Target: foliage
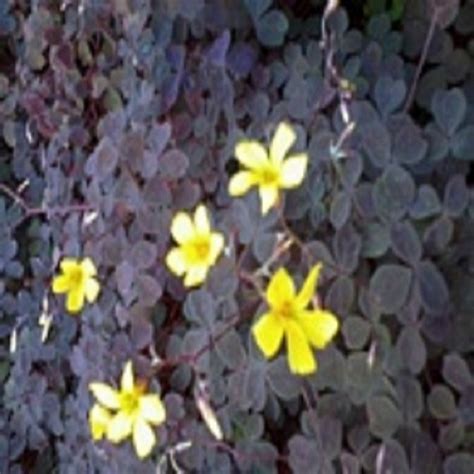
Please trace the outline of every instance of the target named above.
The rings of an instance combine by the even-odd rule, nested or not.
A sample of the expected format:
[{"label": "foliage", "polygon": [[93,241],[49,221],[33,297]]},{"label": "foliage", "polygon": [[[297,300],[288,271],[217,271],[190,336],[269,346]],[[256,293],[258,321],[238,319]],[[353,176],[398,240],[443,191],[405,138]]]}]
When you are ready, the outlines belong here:
[{"label": "foliage", "polygon": [[[474,466],[474,53],[472,41],[472,2],[414,0],[401,2],[369,2],[373,6],[350,17],[344,7],[326,9],[323,1],[142,0],[71,2],[1,2],[0,9],[0,384],[0,472],[117,473],[191,472],[204,473],[260,472],[371,472],[472,474]],[[252,327],[265,310],[262,292],[279,266],[287,269],[299,289],[313,264],[323,263],[315,304],[337,315],[341,329],[330,345],[317,353],[317,373],[305,377],[291,373],[284,348],[268,361],[252,338]],[[157,429],[152,455],[140,461],[131,443],[94,442],[87,420],[94,402],[89,383],[117,381],[127,360],[132,360],[135,377],[148,381],[147,392],[160,394],[167,418]],[[307,152],[306,176],[299,187],[281,193],[279,205],[263,216],[256,188],[236,200],[228,194],[229,182],[239,168],[234,146],[245,139],[269,144],[279,122],[291,122],[296,134],[294,150]],[[203,202],[216,232],[225,236],[224,248],[201,286],[189,289],[167,268],[166,257],[175,244],[169,229],[177,213],[192,213]],[[50,287],[63,257],[92,259],[97,269],[98,299],[73,317]],[[431,27],[430,43],[422,49]],[[375,10],[382,3],[391,10]]]}]

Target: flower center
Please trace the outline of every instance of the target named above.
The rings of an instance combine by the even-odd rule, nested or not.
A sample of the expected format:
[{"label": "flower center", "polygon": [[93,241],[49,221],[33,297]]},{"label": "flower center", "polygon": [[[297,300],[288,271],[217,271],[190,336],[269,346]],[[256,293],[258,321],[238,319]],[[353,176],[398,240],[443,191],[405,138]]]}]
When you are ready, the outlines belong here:
[{"label": "flower center", "polygon": [[133,416],[137,411],[139,407],[140,391],[136,390],[132,392],[124,392],[120,393],[120,409],[124,412],[130,416]]},{"label": "flower center", "polygon": [[278,308],[278,313],[281,318],[285,319],[289,319],[293,317],[294,311],[293,305],[291,301],[284,301]]},{"label": "flower center", "polygon": [[197,259],[199,260],[203,260],[207,259],[208,256],[210,251],[210,243],[208,239],[203,239],[196,241],[194,244],[194,251]]},{"label": "flower center", "polygon": [[262,170],[260,177],[261,181],[262,184],[267,185],[274,185],[278,182],[279,178],[279,174],[278,171],[273,167],[269,166]]},{"label": "flower center", "polygon": [[77,268],[72,269],[68,275],[70,283],[72,287],[77,287],[81,285],[84,277],[83,271],[82,271],[81,267],[77,267]]}]

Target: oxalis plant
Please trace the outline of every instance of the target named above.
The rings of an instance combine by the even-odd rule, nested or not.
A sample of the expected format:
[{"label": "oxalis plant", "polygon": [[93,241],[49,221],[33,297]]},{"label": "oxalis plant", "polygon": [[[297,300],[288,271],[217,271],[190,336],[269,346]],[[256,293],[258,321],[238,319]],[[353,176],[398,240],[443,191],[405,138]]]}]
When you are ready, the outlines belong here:
[{"label": "oxalis plant", "polygon": [[280,473],[472,474],[474,470],[474,219],[474,89],[473,2],[428,0],[347,2],[315,0],[126,0],[122,1],[4,2],[0,12],[0,473]]}]

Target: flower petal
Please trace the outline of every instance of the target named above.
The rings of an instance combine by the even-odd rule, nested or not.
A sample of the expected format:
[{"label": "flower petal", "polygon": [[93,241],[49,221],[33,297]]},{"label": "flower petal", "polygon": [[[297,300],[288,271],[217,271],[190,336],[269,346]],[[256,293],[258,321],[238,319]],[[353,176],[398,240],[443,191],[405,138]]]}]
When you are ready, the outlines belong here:
[{"label": "flower petal", "polygon": [[185,277],[184,282],[184,287],[192,287],[203,283],[207,276],[208,271],[209,267],[206,265],[194,265],[189,268]]},{"label": "flower petal", "polygon": [[134,389],[134,378],[132,365],[132,361],[130,360],[128,361],[127,361],[124,367],[121,378],[121,392],[132,392]]},{"label": "flower petal", "polygon": [[268,161],[267,151],[265,149],[263,145],[256,141],[241,141],[236,145],[235,149],[235,153],[236,157],[241,164],[251,170],[258,170],[267,165]]},{"label": "flower petal", "polygon": [[314,265],[308,275],[301,289],[296,298],[296,304],[298,308],[302,310],[306,308],[311,301],[312,298],[315,293],[320,273],[323,265],[319,263]]},{"label": "flower petal", "polygon": [[273,313],[266,313],[260,317],[260,319],[253,325],[252,332],[257,345],[266,357],[269,358],[273,357],[278,350],[281,344],[284,332],[283,328],[278,319]]},{"label": "flower petal", "polygon": [[91,258],[87,257],[85,258],[84,258],[80,264],[81,267],[84,274],[88,276],[94,276],[97,274],[97,270]]},{"label": "flower petal", "polygon": [[118,409],[120,405],[119,398],[119,394],[117,390],[110,386],[106,384],[98,382],[94,382],[89,384],[89,388],[93,394],[100,404],[109,409]]},{"label": "flower petal", "polygon": [[281,122],[278,126],[273,137],[270,148],[270,158],[272,162],[276,164],[280,164],[283,160],[289,150],[296,140],[296,134],[289,124],[285,122]]},{"label": "flower petal", "polygon": [[122,441],[130,435],[132,431],[133,420],[126,412],[120,411],[115,415],[109,423],[107,427],[107,431],[106,436],[108,440],[114,443],[118,443]]},{"label": "flower petal", "polygon": [[61,271],[66,275],[73,271],[77,270],[79,266],[79,263],[77,259],[68,257],[66,257],[61,260],[60,265]]},{"label": "flower petal", "polygon": [[64,293],[68,291],[70,286],[70,284],[69,279],[67,275],[62,274],[55,277],[54,278],[52,284],[52,288],[53,292],[57,294],[60,293]]},{"label": "flower petal", "polygon": [[180,244],[187,242],[195,236],[195,228],[190,216],[183,212],[178,212],[174,217],[171,224],[171,233],[176,242]]},{"label": "flower petal", "polygon": [[174,248],[169,251],[166,257],[166,264],[171,272],[178,276],[182,276],[186,271],[188,267],[186,261],[185,254],[181,248]]},{"label": "flower petal", "polygon": [[137,454],[140,459],[143,459],[149,455],[156,443],[156,437],[151,427],[147,424],[145,420],[138,418],[135,422],[133,428],[133,443]]},{"label": "flower petal", "polygon": [[108,424],[112,418],[111,413],[106,409],[100,405],[96,403],[92,408],[89,413],[89,424],[93,440],[98,440],[102,439],[106,432]]},{"label": "flower petal", "polygon": [[66,309],[71,313],[77,313],[84,307],[85,293],[82,287],[77,289],[73,289],[68,292],[66,302]]},{"label": "flower petal", "polygon": [[85,285],[85,296],[87,300],[89,303],[93,303],[97,298],[100,291],[100,286],[96,279],[91,277],[86,280]]},{"label": "flower petal", "polygon": [[209,235],[210,231],[210,225],[208,213],[205,206],[201,204],[196,209],[194,215],[194,226],[197,233],[201,235]]},{"label": "flower petal", "polygon": [[275,206],[278,201],[279,195],[277,186],[273,185],[263,185],[259,187],[259,193],[261,201],[261,209],[262,215],[266,215],[271,207]]},{"label": "flower petal", "polygon": [[339,328],[339,322],[335,315],[328,311],[318,309],[313,311],[306,311],[298,315],[298,320],[310,343],[317,349],[323,349],[333,339]]},{"label": "flower petal", "polygon": [[240,171],[232,176],[229,182],[228,191],[230,195],[234,197],[241,196],[249,191],[251,187],[257,184],[258,180],[258,176],[254,173],[250,171]]},{"label": "flower petal", "polygon": [[295,188],[301,184],[305,176],[307,168],[308,158],[307,154],[303,153],[302,154],[294,155],[284,160],[281,166],[281,186],[284,188]]},{"label": "flower petal", "polygon": [[281,305],[294,300],[295,296],[295,289],[293,280],[288,273],[285,268],[281,267],[277,271],[272,277],[266,291],[266,296],[268,304],[273,308],[278,309]]},{"label": "flower petal", "polygon": [[161,400],[159,396],[155,394],[148,394],[140,397],[139,402],[139,416],[148,422],[153,424],[158,425],[164,422],[166,418],[166,414],[164,405]]},{"label": "flower petal", "polygon": [[304,375],[310,374],[316,370],[316,362],[313,354],[311,350],[306,336],[302,329],[294,321],[287,325],[286,331],[288,356],[290,371],[295,374]]},{"label": "flower petal", "polygon": [[221,233],[211,233],[210,244],[209,260],[211,265],[214,264],[221,253],[224,247],[225,242],[224,237]]}]

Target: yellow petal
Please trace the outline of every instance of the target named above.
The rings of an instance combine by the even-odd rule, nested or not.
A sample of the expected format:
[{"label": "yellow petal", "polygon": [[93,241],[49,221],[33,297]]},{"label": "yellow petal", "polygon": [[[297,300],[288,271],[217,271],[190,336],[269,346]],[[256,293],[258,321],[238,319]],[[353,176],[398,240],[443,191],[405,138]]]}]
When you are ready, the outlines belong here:
[{"label": "yellow petal", "polygon": [[258,181],[258,177],[253,172],[249,171],[240,171],[233,175],[229,182],[228,190],[230,195],[234,197],[241,196],[249,191],[250,188],[255,185]]},{"label": "yellow petal", "polygon": [[191,239],[195,236],[195,230],[194,225],[189,215],[183,212],[178,212],[175,216],[172,221],[171,228],[171,233],[176,242],[180,244],[184,243]]},{"label": "yellow petal", "polygon": [[148,456],[156,443],[156,438],[155,434],[149,425],[144,419],[138,418],[135,422],[133,428],[133,443],[137,454],[140,459],[142,459]]},{"label": "yellow petal", "polygon": [[66,306],[67,310],[71,313],[77,313],[83,308],[84,304],[85,294],[82,288],[73,289],[68,292],[66,302]]},{"label": "yellow petal", "polygon": [[296,135],[294,131],[288,123],[283,122],[278,125],[271,143],[270,149],[270,153],[271,161],[276,164],[281,163],[284,158],[291,147],[294,143],[296,139]]},{"label": "yellow petal", "polygon": [[295,188],[301,184],[305,176],[307,167],[308,159],[307,154],[304,153],[292,156],[283,161],[281,168],[281,186],[284,188]]},{"label": "yellow petal", "polygon": [[119,393],[112,387],[106,384],[98,382],[94,382],[89,384],[89,388],[93,394],[100,404],[109,409],[118,409],[120,405],[119,400]]},{"label": "yellow petal", "polygon": [[306,308],[311,301],[316,290],[317,284],[322,267],[322,263],[317,263],[319,264],[314,265],[308,275],[301,289],[296,298],[296,304],[298,308],[302,310]]},{"label": "yellow petal", "polygon": [[210,247],[209,260],[211,264],[214,264],[221,253],[224,247],[224,243],[225,243],[223,234],[218,233],[212,233],[211,236],[210,243]]},{"label": "yellow petal", "polygon": [[169,251],[166,257],[166,263],[171,272],[178,276],[182,276],[187,270],[187,265],[185,255],[181,248],[174,248],[170,251]]},{"label": "yellow petal", "polygon": [[129,361],[127,361],[124,367],[121,378],[121,391],[124,392],[132,392],[134,389],[134,377],[133,372],[132,363],[129,359]]},{"label": "yellow petal", "polygon": [[91,258],[87,257],[82,260],[82,261],[80,265],[85,275],[90,276],[94,276],[97,274],[97,270]]},{"label": "yellow petal", "polygon": [[316,310],[312,311],[306,311],[301,314],[297,318],[303,330],[311,344],[318,349],[323,349],[333,339],[339,328],[339,322],[335,315],[328,311],[322,310]]},{"label": "yellow petal", "polygon": [[59,293],[64,293],[68,291],[69,289],[70,284],[69,279],[66,275],[60,275],[53,278],[52,289],[54,293],[58,294]]},{"label": "yellow petal", "polygon": [[284,330],[277,317],[271,313],[266,313],[253,325],[252,332],[257,345],[266,357],[269,358],[273,357],[280,347],[282,341]]},{"label": "yellow petal", "polygon": [[263,185],[259,187],[259,193],[261,201],[261,209],[262,215],[266,215],[271,207],[275,206],[278,201],[279,196],[278,192],[278,188],[274,185]]},{"label": "yellow petal", "polygon": [[85,295],[88,302],[93,303],[97,298],[100,291],[100,287],[99,283],[95,279],[91,277],[86,280],[85,285]]},{"label": "yellow petal", "polygon": [[189,268],[185,277],[184,282],[184,287],[192,287],[203,283],[207,276],[208,270],[208,265],[194,265]]},{"label": "yellow petal", "polygon": [[287,326],[286,331],[288,356],[290,371],[295,374],[304,375],[310,374],[316,370],[316,362],[308,342],[307,337],[299,325],[291,321]]},{"label": "yellow petal", "polygon": [[153,424],[158,425],[164,422],[166,418],[166,414],[164,406],[158,395],[154,394],[148,394],[140,397],[139,402],[139,416],[148,422]]},{"label": "yellow petal", "polygon": [[115,415],[109,423],[107,427],[107,431],[106,436],[108,440],[114,443],[118,443],[122,441],[130,435],[132,431],[132,425],[133,420],[129,415],[122,411],[120,411]]},{"label": "yellow petal", "polygon": [[98,440],[102,439],[107,429],[108,424],[112,417],[111,413],[100,405],[95,403],[89,413],[89,424],[91,431],[92,437],[94,440]]},{"label": "yellow petal", "polygon": [[268,159],[267,152],[263,146],[263,145],[256,141],[240,141],[236,146],[235,150],[235,154],[239,162],[244,166],[252,170],[258,170],[267,165]]},{"label": "yellow petal", "polygon": [[201,235],[209,235],[210,231],[210,224],[208,214],[205,206],[201,204],[196,208],[194,215],[194,226],[197,233]]},{"label": "yellow petal", "polygon": [[293,281],[287,271],[283,267],[278,269],[276,273],[272,277],[266,291],[266,296],[268,304],[273,308],[278,309],[283,304],[293,301],[295,297],[295,289]]},{"label": "yellow petal", "polygon": [[64,274],[68,274],[73,271],[77,270],[79,266],[79,263],[77,259],[66,257],[61,260],[60,265],[61,270]]}]

